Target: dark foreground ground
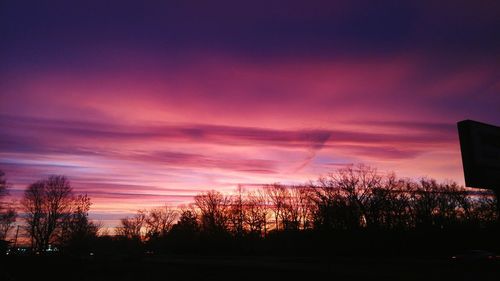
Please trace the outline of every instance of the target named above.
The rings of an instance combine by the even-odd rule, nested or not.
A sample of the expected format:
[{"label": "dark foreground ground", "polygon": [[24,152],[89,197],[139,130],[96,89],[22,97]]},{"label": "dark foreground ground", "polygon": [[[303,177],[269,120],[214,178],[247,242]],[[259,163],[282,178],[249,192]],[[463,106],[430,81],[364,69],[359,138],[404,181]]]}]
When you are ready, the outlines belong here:
[{"label": "dark foreground ground", "polygon": [[6,281],[15,280],[169,280],[328,280],[480,280],[500,280],[500,261],[473,261],[459,262],[446,258],[398,258],[392,257],[388,258],[366,257],[360,258],[346,257],[342,258],[282,257],[249,257],[227,256],[222,257],[192,256],[183,256],[99,259],[95,257],[80,259],[64,257],[34,257],[19,256],[2,259],[0,280]]}]

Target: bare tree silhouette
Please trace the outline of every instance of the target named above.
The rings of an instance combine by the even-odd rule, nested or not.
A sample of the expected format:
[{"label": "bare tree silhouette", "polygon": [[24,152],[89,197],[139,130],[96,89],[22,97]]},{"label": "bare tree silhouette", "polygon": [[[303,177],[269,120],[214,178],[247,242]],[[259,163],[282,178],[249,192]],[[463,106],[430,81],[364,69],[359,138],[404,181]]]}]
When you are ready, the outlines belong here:
[{"label": "bare tree silhouette", "polygon": [[229,219],[230,221],[229,213],[231,201],[230,197],[226,196],[221,193],[217,191],[209,191],[196,196],[195,195],[194,202],[195,206],[199,209],[200,213],[200,219],[202,228],[206,233],[210,233],[214,234],[227,232],[229,229]]},{"label": "bare tree silhouette", "polygon": [[135,215],[131,217],[127,217],[120,220],[120,226],[117,227],[115,231],[118,236],[122,236],[131,239],[142,240],[143,236],[143,232],[142,231],[145,224],[146,218],[146,213],[144,210],[140,210]]},{"label": "bare tree silhouette", "polygon": [[245,208],[244,204],[245,204],[243,196],[243,191],[240,185],[237,189],[237,194],[231,197],[230,207],[228,211],[228,216],[230,223],[231,229],[234,235],[238,237],[242,237],[246,233],[245,220]]},{"label": "bare tree silhouette", "polygon": [[50,176],[49,178],[35,182],[29,186],[25,192],[24,197],[21,203],[26,214],[25,218],[28,232],[31,238],[32,246],[35,250],[43,252],[47,249],[49,244],[56,238],[56,230],[60,229],[64,221],[70,213],[73,200],[72,193],[72,189],[69,182],[65,176]]},{"label": "bare tree silhouette", "polygon": [[4,172],[0,170],[0,240],[4,240],[7,236],[8,232],[12,229],[13,224],[16,220],[17,214],[16,210],[7,203],[5,199],[8,194],[8,184]]},{"label": "bare tree silhouette", "polygon": [[181,233],[185,235],[186,234],[191,234],[196,233],[200,231],[200,227],[198,219],[198,217],[195,211],[191,209],[182,209],[180,214],[179,219],[176,224],[174,224],[172,228],[172,232],[176,231]]},{"label": "bare tree silhouette", "polygon": [[73,253],[83,253],[89,249],[90,245],[97,236],[100,226],[101,225],[93,222],[88,218],[88,213],[92,204],[90,198],[86,195],[80,195],[74,198],[69,215],[64,217],[61,227],[59,241],[62,246]]},{"label": "bare tree silhouette", "polygon": [[281,219],[282,225],[284,230],[293,230],[306,229],[310,227],[311,216],[311,208],[310,203],[311,197],[309,188],[302,186],[294,186],[286,189],[282,193],[283,198],[279,199],[283,201],[281,215]]},{"label": "bare tree silhouette", "polygon": [[267,219],[268,213],[267,199],[264,193],[260,191],[247,194],[246,198],[244,201],[244,222],[248,229],[249,233],[257,236],[266,235],[267,229],[267,225],[268,221]]},{"label": "bare tree silhouette", "polygon": [[176,220],[178,216],[178,212],[167,205],[160,208],[155,208],[151,210],[145,214],[144,223],[146,231],[146,239],[153,239],[166,236],[171,229]]},{"label": "bare tree silhouette", "polygon": [[273,215],[274,215],[274,229],[278,231],[280,230],[280,222],[282,218],[286,202],[285,202],[288,195],[288,192],[285,186],[280,184],[276,183],[266,186],[265,190],[268,197],[271,203]]}]

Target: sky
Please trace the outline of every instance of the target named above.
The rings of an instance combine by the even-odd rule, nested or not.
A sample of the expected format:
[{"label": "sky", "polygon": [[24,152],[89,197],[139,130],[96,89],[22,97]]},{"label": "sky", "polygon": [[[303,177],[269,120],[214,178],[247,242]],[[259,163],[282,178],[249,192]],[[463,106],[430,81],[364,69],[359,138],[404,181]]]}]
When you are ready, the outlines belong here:
[{"label": "sky", "polygon": [[0,3],[0,169],[6,172],[13,196],[18,198],[30,183],[52,174],[67,175],[76,193],[87,193],[93,201],[91,216],[109,225],[136,210],[166,204],[175,205],[187,203],[201,191],[213,189],[230,193],[240,184],[247,190],[266,183],[301,184],[353,163],[363,163],[374,166],[382,173],[393,171],[402,177],[427,177],[464,183],[456,125],[457,120],[470,119],[500,125],[500,1],[488,1],[134,1],[6,1]]}]

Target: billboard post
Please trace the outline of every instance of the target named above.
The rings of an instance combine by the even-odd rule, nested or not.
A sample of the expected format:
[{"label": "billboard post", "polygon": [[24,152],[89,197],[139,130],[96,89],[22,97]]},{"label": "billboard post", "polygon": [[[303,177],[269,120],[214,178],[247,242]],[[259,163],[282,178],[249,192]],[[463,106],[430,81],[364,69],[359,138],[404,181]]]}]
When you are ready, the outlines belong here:
[{"label": "billboard post", "polygon": [[465,181],[467,187],[490,189],[495,193],[497,204],[497,221],[500,222],[500,131],[500,127],[471,120],[464,120],[457,123],[458,128],[461,152]]}]

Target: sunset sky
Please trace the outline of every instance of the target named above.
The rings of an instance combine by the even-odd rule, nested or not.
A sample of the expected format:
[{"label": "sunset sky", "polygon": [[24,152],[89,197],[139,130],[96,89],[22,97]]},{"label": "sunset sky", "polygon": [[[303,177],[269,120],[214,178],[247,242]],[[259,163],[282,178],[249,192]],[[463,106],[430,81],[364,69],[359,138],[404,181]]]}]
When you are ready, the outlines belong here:
[{"label": "sunset sky", "polygon": [[166,203],[174,205],[191,201],[193,195],[209,188],[231,193],[240,183],[251,189],[255,184],[279,182],[289,184],[305,183],[349,163],[364,163],[376,166],[381,172],[394,171],[400,176],[416,178],[425,176],[464,183],[456,126],[457,120],[470,119],[500,125],[500,1],[255,1],[248,1],[126,1],[61,1],[3,1],[0,5],[0,165],[12,187],[11,195],[19,197],[27,185],[50,174],[68,175],[76,192],[89,194],[94,204],[90,215],[111,225],[113,221],[136,210]]}]

